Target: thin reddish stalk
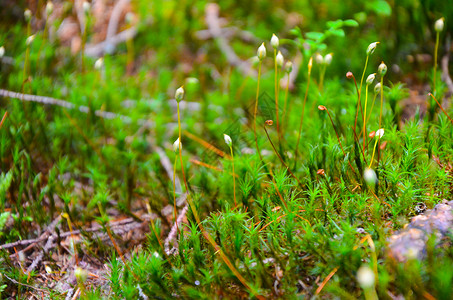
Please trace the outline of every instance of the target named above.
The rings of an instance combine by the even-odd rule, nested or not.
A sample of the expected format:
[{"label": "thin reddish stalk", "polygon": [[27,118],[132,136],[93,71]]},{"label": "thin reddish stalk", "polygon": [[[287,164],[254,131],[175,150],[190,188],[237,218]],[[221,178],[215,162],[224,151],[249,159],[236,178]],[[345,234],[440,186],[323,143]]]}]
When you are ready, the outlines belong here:
[{"label": "thin reddish stalk", "polygon": [[356,79],[353,73],[351,72],[352,77],[354,81],[358,97],[356,111],[355,122],[354,126],[354,130],[356,133],[356,128],[358,116],[358,111],[360,106],[361,115],[362,113],[362,119],[363,117],[363,110],[361,104],[361,92],[358,87],[356,80]]},{"label": "thin reddish stalk", "polygon": [[[204,228],[202,224],[199,216],[195,206],[191,198],[190,192],[186,178],[184,169],[183,164],[182,154],[181,137],[181,127],[180,118],[179,101],[177,104],[178,116],[179,138],[179,153],[181,165],[181,170],[185,187],[187,194],[187,201],[193,213],[196,222],[201,232],[205,238],[211,245],[220,256],[223,261],[238,279],[244,286],[247,289],[256,297],[261,300],[261,299],[266,299],[258,293],[253,287],[248,284],[246,280],[239,272],[223,252],[223,251],[215,241]],[[255,115],[255,122],[256,120],[256,113]]]},{"label": "thin reddish stalk", "polygon": [[327,283],[336,272],[337,272],[338,268],[339,267],[337,267],[333,269],[329,275],[325,278],[321,284],[317,289],[315,292],[315,295],[318,295]]},{"label": "thin reddish stalk", "polygon": [[8,112],[6,110],[5,112],[0,123],[0,129],[2,127],[5,120],[7,116]]},{"label": "thin reddish stalk", "polygon": [[439,107],[447,117],[453,125],[453,121],[452,119],[443,108],[436,98],[434,97],[432,93],[427,94],[432,97],[436,102]]}]

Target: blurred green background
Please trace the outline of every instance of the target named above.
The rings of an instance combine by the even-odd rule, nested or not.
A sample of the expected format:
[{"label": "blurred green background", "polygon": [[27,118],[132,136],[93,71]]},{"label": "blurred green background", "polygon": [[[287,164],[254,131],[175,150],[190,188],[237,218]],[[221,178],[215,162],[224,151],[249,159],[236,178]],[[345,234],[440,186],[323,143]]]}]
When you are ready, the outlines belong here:
[{"label": "blurred green background", "polygon": [[[257,48],[261,41],[268,41],[274,32],[282,39],[288,39],[284,47],[285,57],[294,56],[297,50],[291,30],[298,26],[304,36],[308,32],[323,32],[327,29],[326,22],[341,19],[355,19],[359,24],[359,28],[345,28],[345,37],[333,36],[327,39],[325,53],[334,52],[334,59],[330,72],[342,77],[346,70],[359,70],[364,62],[350,57],[361,57],[370,42],[380,41],[379,56],[391,66],[395,63],[401,68],[389,73],[391,81],[396,76],[402,76],[425,67],[422,62],[409,60],[407,55],[426,54],[432,55],[434,39],[433,22],[442,16],[446,18],[446,32],[451,32],[453,24],[448,21],[453,12],[453,7],[449,1],[424,1],[412,0],[390,1],[381,0],[359,1],[330,1],[219,1],[220,15],[223,21],[222,27],[232,28],[236,31],[229,39],[232,46],[240,58],[247,59],[254,55]],[[214,80],[202,65],[208,62],[215,65],[220,73],[228,66],[225,57],[212,39],[199,39],[197,32],[207,29],[205,19],[206,1],[135,1],[130,2],[127,10],[136,14],[138,34],[134,39],[136,65],[135,71],[146,70],[152,78],[159,78],[161,88],[166,86],[166,77],[175,76],[167,73],[176,69],[178,76],[206,77],[208,81]],[[0,4],[0,41],[9,51],[21,52],[25,46],[17,36],[24,35],[26,26],[23,15],[24,10],[27,6],[38,19],[32,26],[32,32],[43,29],[44,22],[39,22],[46,1],[18,1],[2,0]],[[55,17],[53,30],[57,32],[68,18],[72,18],[77,25],[77,20],[74,7],[79,1],[54,1],[58,12]],[[63,55],[67,48],[54,52],[53,63],[56,68],[49,67],[49,71],[58,72],[58,68],[62,67],[58,60],[58,55]],[[105,19],[110,12],[116,1],[105,1]],[[118,46],[114,55],[123,55],[127,48],[123,43]],[[58,50],[61,42],[55,33],[54,46]],[[4,73],[0,78],[2,86],[8,85]],[[88,32],[87,43],[91,41],[96,32]],[[120,29],[125,29],[124,13],[121,17]],[[242,38],[238,31],[246,32],[248,39]],[[98,32],[104,30],[101,25],[93,29]],[[446,47],[441,47],[441,56]],[[379,61],[372,61],[377,65]]]}]

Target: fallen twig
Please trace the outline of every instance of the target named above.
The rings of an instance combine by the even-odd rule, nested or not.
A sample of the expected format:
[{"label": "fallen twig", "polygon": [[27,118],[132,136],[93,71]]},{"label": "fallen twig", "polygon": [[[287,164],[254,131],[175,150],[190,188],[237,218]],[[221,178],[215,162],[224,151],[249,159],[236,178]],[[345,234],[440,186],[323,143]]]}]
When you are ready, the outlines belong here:
[{"label": "fallen twig", "polygon": [[[76,105],[66,101],[57,99],[51,97],[43,96],[39,96],[28,94],[24,94],[11,91],[2,89],[0,89],[0,96],[17,99],[29,102],[36,102],[44,104],[60,106],[65,108],[72,109],[76,108]],[[81,107],[80,111],[81,111],[85,110],[84,109],[81,105]],[[88,107],[84,107],[87,109],[88,109]]]},{"label": "fallen twig", "polygon": [[43,289],[37,288],[27,284],[21,283],[17,281],[16,280],[11,278],[4,273],[2,273],[2,275],[12,282],[16,284],[24,286],[32,289],[38,291],[42,292],[46,292],[47,294],[47,291]]},{"label": "fallen twig", "polygon": [[322,290],[327,283],[336,272],[337,272],[338,268],[339,267],[335,267],[328,275],[323,281],[320,286],[319,286],[315,292],[315,295],[318,295]]},{"label": "fallen twig", "polygon": [[[115,234],[121,234],[128,231],[132,230],[142,225],[143,223],[136,222],[133,218],[127,218],[122,220],[110,223],[110,227]],[[41,242],[47,239],[47,236],[42,236],[36,239],[32,239],[24,240],[6,244],[0,246],[0,249],[7,249],[12,248],[16,246],[24,246],[32,244]],[[96,232],[102,229],[102,226],[97,225],[90,228],[82,230],[76,230],[72,231],[72,235],[78,235],[84,232]],[[60,233],[60,237],[63,238],[70,236],[71,232],[66,232]],[[146,221],[152,218],[148,215],[146,215],[141,217]],[[16,254],[11,255],[16,257]]]},{"label": "fallen twig", "polygon": [[[53,105],[73,110],[77,109],[79,111],[83,113],[88,114],[90,111],[89,107],[82,105],[78,106],[70,102],[64,100],[46,96],[41,96],[29,94],[25,94],[7,90],[3,89],[0,89],[0,97],[5,97],[15,99],[22,101],[33,102],[39,103],[47,105]],[[132,124],[132,119],[128,116],[112,112],[105,111],[101,110],[97,110],[93,113],[98,117],[110,120],[113,119],[119,118],[123,123],[128,124]],[[152,121],[144,119],[137,119],[137,124],[143,127],[143,129],[153,128],[156,124]],[[184,104],[184,102],[180,102],[182,103],[181,107],[185,107],[186,104],[187,109],[200,107],[191,102]],[[168,123],[167,128],[171,131],[178,123]],[[175,101],[173,99],[171,102]]]},{"label": "fallen twig", "polygon": [[[172,227],[168,236],[165,240],[164,243],[164,248],[165,252],[168,256],[176,253],[176,249],[174,246],[172,249],[168,249],[170,248],[170,242],[175,239],[178,227],[177,224],[181,224],[183,219],[185,216],[187,212],[188,208],[188,204],[186,202],[186,204],[180,213],[177,220]],[[187,193],[182,196],[187,197]]]},{"label": "fallen twig", "polygon": [[45,240],[51,232],[55,231],[54,230],[61,218],[61,216],[59,216],[54,220],[52,221],[46,229],[45,231],[39,238],[35,239],[23,240],[3,245],[0,246],[0,249],[5,249],[12,248],[18,246],[23,246],[37,243]]},{"label": "fallen twig", "polygon": [[78,299],[77,298],[79,295],[81,291],[80,288],[78,288],[71,299],[72,300]]},{"label": "fallen twig", "polygon": [[54,242],[53,244],[54,238],[54,236],[50,236],[47,241],[44,247],[40,252],[37,257],[33,260],[32,264],[27,268],[27,274],[30,274],[37,266],[42,260],[44,256],[44,254],[54,247]]},{"label": "fallen twig", "polygon": [[[64,100],[58,99],[51,97],[26,94],[0,89],[0,96],[16,99],[23,101],[40,103],[48,105],[54,105],[73,110],[73,109],[77,109],[83,113],[89,113],[90,110],[89,107],[81,105],[79,106]],[[132,119],[130,117],[115,113],[101,110],[96,110],[95,113],[96,116],[106,119],[113,119],[118,118],[125,123],[128,124],[132,123]],[[153,122],[146,120],[139,120],[136,122],[140,125],[150,128],[154,126]]]}]

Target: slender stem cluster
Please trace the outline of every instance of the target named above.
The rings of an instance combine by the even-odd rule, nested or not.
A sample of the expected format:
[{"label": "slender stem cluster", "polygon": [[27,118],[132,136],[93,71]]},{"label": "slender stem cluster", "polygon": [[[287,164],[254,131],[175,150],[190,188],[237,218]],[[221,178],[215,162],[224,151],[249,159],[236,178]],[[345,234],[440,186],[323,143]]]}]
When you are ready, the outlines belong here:
[{"label": "slender stem cluster", "polygon": [[253,286],[249,285],[244,277],[238,271],[233,264],[225,254],[222,249],[204,228],[195,206],[192,200],[185,174],[184,169],[182,155],[181,134],[181,130],[180,111],[179,102],[183,99],[184,95],[184,91],[183,86],[176,91],[175,98],[177,102],[177,107],[179,135],[179,154],[181,165],[181,170],[184,183],[187,195],[187,202],[192,211],[193,215],[198,226],[205,239],[209,242],[214,249],[216,254],[220,256],[223,261],[238,279],[253,295],[259,299],[266,299],[258,293]]}]

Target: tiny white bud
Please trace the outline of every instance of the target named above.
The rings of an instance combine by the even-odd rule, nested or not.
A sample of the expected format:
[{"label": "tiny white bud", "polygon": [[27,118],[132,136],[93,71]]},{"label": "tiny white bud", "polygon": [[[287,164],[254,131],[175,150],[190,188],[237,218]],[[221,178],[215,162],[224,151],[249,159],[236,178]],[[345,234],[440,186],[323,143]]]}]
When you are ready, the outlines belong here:
[{"label": "tiny white bud", "polygon": [[310,76],[311,72],[311,71],[313,63],[313,57],[310,57],[308,64],[308,72]]},{"label": "tiny white bud", "polygon": [[86,15],[87,14],[90,12],[91,6],[89,2],[85,1],[84,1],[82,5],[83,9]]},{"label": "tiny white bud", "polygon": [[182,144],[180,143],[180,139],[178,138],[173,144],[173,148],[175,152],[179,151],[181,146],[182,149]]},{"label": "tiny white bud", "polygon": [[26,40],[26,45],[29,46],[30,46],[33,41],[34,41],[35,35],[33,35],[29,36]]},{"label": "tiny white bud", "polygon": [[28,9],[27,8],[24,12],[24,15],[25,19],[27,22],[30,21],[32,14],[30,10]]},{"label": "tiny white bud", "polygon": [[74,274],[76,278],[79,283],[85,283],[87,279],[89,274],[88,271],[79,267],[76,267],[74,273]]},{"label": "tiny white bud", "polygon": [[181,87],[176,90],[175,94],[175,98],[178,103],[184,98],[184,90],[182,85]]},{"label": "tiny white bud", "polygon": [[315,59],[318,64],[324,64],[324,59],[322,55],[318,53],[317,55],[316,53]]},{"label": "tiny white bud", "polygon": [[435,26],[434,27],[437,32],[439,32],[443,31],[444,25],[444,19],[443,17],[439,19],[435,22]]},{"label": "tiny white bud", "polygon": [[97,70],[101,70],[103,67],[104,60],[101,56],[101,58],[97,59],[94,65],[95,69]]},{"label": "tiny white bud", "polygon": [[381,84],[379,83],[377,83],[374,88],[374,91],[376,94],[380,92],[381,90]]},{"label": "tiny white bud", "polygon": [[371,74],[367,77],[366,82],[367,86],[368,85],[372,84],[375,79],[375,73],[374,73],[372,74]]},{"label": "tiny white bud", "polygon": [[51,15],[53,11],[53,9],[54,7],[52,2],[50,1],[48,1],[46,5],[46,12],[47,16]]},{"label": "tiny white bud", "polygon": [[45,270],[47,274],[51,274],[53,272],[50,266],[46,265],[45,266]]},{"label": "tiny white bud", "polygon": [[282,67],[284,62],[284,58],[281,52],[282,51],[278,51],[278,54],[276,56],[276,60],[277,66],[281,68]]},{"label": "tiny white bud", "polygon": [[94,66],[96,70],[101,70],[104,66],[104,58],[102,57],[98,59],[95,62]]},{"label": "tiny white bud", "polygon": [[324,58],[324,62],[326,65],[330,65],[332,61],[333,56],[332,53],[327,54]]},{"label": "tiny white bud", "polygon": [[375,275],[373,271],[367,266],[361,266],[357,272],[357,280],[360,286],[364,289],[369,289],[374,287],[375,281]]},{"label": "tiny white bud", "polygon": [[265,58],[266,54],[266,49],[264,44],[263,42],[259,48],[258,47],[257,55],[259,59],[259,60],[263,60]]},{"label": "tiny white bud", "polygon": [[376,132],[375,137],[379,138],[383,138],[382,137],[384,134],[384,130],[382,127],[380,130],[379,128]]},{"label": "tiny white bud", "polygon": [[226,134],[224,134],[224,139],[226,144],[230,147],[232,146],[232,140],[230,136]]},{"label": "tiny white bud", "polygon": [[367,167],[364,171],[364,179],[367,184],[371,186],[375,185],[378,181],[375,171],[372,169]]},{"label": "tiny white bud", "polygon": [[292,69],[293,69],[293,65],[291,61],[287,61],[285,65],[285,70],[287,73],[291,73]]},{"label": "tiny white bud", "polygon": [[380,42],[374,42],[370,44],[369,45],[366,52],[367,56],[373,54],[377,46]]},{"label": "tiny white bud", "polygon": [[274,34],[273,33],[271,40],[271,46],[275,49],[277,49],[279,45],[279,38]]},{"label": "tiny white bud", "polygon": [[0,58],[2,58],[3,57],[5,53],[5,49],[4,46],[1,46],[0,49]]},{"label": "tiny white bud", "polygon": [[378,68],[378,71],[381,76],[384,76],[385,75],[387,71],[387,67],[385,63],[383,62],[382,61]]}]

